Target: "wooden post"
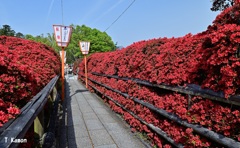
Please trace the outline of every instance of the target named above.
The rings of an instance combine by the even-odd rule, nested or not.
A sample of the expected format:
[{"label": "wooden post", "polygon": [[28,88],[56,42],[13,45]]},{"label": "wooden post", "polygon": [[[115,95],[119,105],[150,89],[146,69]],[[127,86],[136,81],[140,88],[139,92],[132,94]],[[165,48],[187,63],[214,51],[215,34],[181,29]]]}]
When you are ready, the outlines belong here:
[{"label": "wooden post", "polygon": [[85,65],[85,76],[86,88],[88,88],[88,85],[87,80],[88,80],[87,75],[87,64],[86,55],[84,55]]},{"label": "wooden post", "polygon": [[62,101],[63,101],[65,97],[65,93],[64,82],[64,70],[65,72],[64,65],[64,47],[62,47],[62,58],[61,56],[62,62]]},{"label": "wooden post", "polygon": [[34,134],[35,138],[36,138],[40,140],[42,137],[44,133],[45,128],[44,125],[45,127],[44,118],[45,118],[44,115],[44,110],[42,110],[35,119],[34,122],[34,130],[35,136]]},{"label": "wooden post", "polygon": [[188,94],[188,110],[190,110],[191,106],[191,96],[192,95]]}]

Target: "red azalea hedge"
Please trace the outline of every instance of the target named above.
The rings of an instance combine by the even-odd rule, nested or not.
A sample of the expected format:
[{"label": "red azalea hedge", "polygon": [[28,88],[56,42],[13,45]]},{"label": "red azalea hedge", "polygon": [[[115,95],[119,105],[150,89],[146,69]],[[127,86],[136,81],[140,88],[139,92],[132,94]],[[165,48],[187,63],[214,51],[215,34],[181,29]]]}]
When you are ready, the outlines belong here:
[{"label": "red azalea hedge", "polygon": [[208,88],[217,91],[224,91],[226,98],[230,95],[235,95],[238,91],[238,87],[240,83],[240,79],[238,76],[240,73],[239,65],[240,66],[240,19],[239,4],[231,8],[225,10],[214,20],[213,25],[209,26],[207,30],[201,33],[194,35],[188,34],[183,37],[175,38],[164,38],[154,39],[146,41],[142,41],[135,43],[120,51],[104,53],[98,53],[94,54],[88,59],[89,71],[113,75],[114,74],[123,77],[130,77],[137,78],[159,84],[163,83],[173,85],[183,85],[187,83],[192,83],[201,85],[204,88]]},{"label": "red azalea hedge", "polygon": [[[206,31],[194,35],[190,34],[177,38],[161,38],[137,42],[119,51],[104,53],[97,53],[90,56],[87,60],[89,76],[90,78],[114,88],[127,93],[131,96],[137,97],[154,105],[157,107],[173,113],[190,123],[197,124],[236,140],[240,142],[240,114],[238,108],[211,101],[200,97],[192,97],[193,104],[189,110],[187,106],[187,96],[182,94],[156,89],[138,85],[131,81],[125,81],[96,76],[90,73],[95,72],[110,75],[117,75],[120,77],[126,77],[137,78],[159,84],[178,85],[183,86],[188,83],[200,85],[205,88],[224,92],[226,100],[231,95],[239,94],[240,76],[240,4],[236,3],[233,7],[228,8],[218,15],[211,26],[208,27]],[[158,115],[146,108],[118,94],[93,83],[88,83],[96,87],[101,91],[123,105],[128,109],[135,113],[149,123],[151,123],[165,131],[171,137],[177,142],[182,143],[187,147],[212,147],[217,146],[214,143],[195,133],[191,129],[180,126],[173,122]],[[113,102],[108,101],[113,110],[122,114],[125,119],[134,129],[146,132],[149,137],[160,147],[170,147],[167,143],[129,114],[118,107]],[[80,65],[79,78],[84,74],[84,61]]]},{"label": "red azalea hedge", "polygon": [[45,45],[36,42],[14,37],[0,36],[0,127],[10,119],[15,117],[19,113],[21,108],[35,95],[55,76],[60,73],[60,61],[59,57],[55,51],[49,47]]}]

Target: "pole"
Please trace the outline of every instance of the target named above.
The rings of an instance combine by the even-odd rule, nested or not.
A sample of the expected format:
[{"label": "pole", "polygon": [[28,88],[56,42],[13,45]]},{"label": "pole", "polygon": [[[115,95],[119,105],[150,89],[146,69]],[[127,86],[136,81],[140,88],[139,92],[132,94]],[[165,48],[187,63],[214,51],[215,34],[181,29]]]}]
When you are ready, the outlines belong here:
[{"label": "pole", "polygon": [[88,88],[88,87],[87,78],[88,80],[87,75],[87,64],[86,55],[84,55],[85,65],[85,76],[86,88]]},{"label": "pole", "polygon": [[65,94],[64,81],[64,70],[65,72],[64,67],[64,47],[62,47],[62,57],[61,55],[62,63],[62,102],[64,99]]}]

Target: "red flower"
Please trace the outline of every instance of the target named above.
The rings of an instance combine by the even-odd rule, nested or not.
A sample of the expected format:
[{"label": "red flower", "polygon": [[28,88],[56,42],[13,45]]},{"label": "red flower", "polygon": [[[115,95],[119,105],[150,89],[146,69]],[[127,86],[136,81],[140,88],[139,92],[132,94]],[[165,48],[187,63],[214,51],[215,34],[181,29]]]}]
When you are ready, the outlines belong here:
[{"label": "red flower", "polygon": [[193,131],[193,129],[191,128],[187,128],[186,131],[186,132],[189,136]]},{"label": "red flower", "polygon": [[20,113],[20,110],[18,108],[12,107],[10,107],[7,109],[9,114],[11,114],[16,115]]}]

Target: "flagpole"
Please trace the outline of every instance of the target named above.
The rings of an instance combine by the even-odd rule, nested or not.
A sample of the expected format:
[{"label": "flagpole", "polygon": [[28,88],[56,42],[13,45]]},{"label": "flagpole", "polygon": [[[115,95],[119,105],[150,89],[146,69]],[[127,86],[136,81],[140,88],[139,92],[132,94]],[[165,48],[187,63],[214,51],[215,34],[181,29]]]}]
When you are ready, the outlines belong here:
[{"label": "flagpole", "polygon": [[87,57],[86,57],[89,51],[90,46],[90,42],[84,41],[79,41],[79,44],[80,50],[84,56],[85,70],[85,80],[86,88],[88,88],[88,79],[87,74],[88,76],[87,71]]},{"label": "flagpole", "polygon": [[[65,59],[64,61],[66,55],[64,54],[65,52],[64,53],[64,48],[68,46],[68,44],[70,41],[71,34],[72,30],[72,27],[59,25],[53,25],[54,32],[54,36],[58,46],[60,46],[62,50],[59,52],[62,53],[61,58],[62,64],[61,68],[62,67],[61,75],[62,83],[62,93],[61,98],[62,96],[62,101],[64,101],[65,95],[65,75],[64,77],[65,71],[64,65],[65,61],[64,63]],[[64,28],[64,33],[62,32],[63,30]]]},{"label": "flagpole", "polygon": [[87,73],[87,62],[86,58],[87,60],[86,55],[84,55],[85,67],[85,78],[86,84],[86,88],[88,88],[88,83],[87,80],[88,82]]},{"label": "flagpole", "polygon": [[64,100],[65,96],[65,86],[64,88],[65,83],[64,85],[65,80],[64,77],[65,79],[64,74],[65,71],[64,66],[64,47],[62,47],[62,52],[61,50],[62,54],[61,58],[62,60],[62,100]]}]

